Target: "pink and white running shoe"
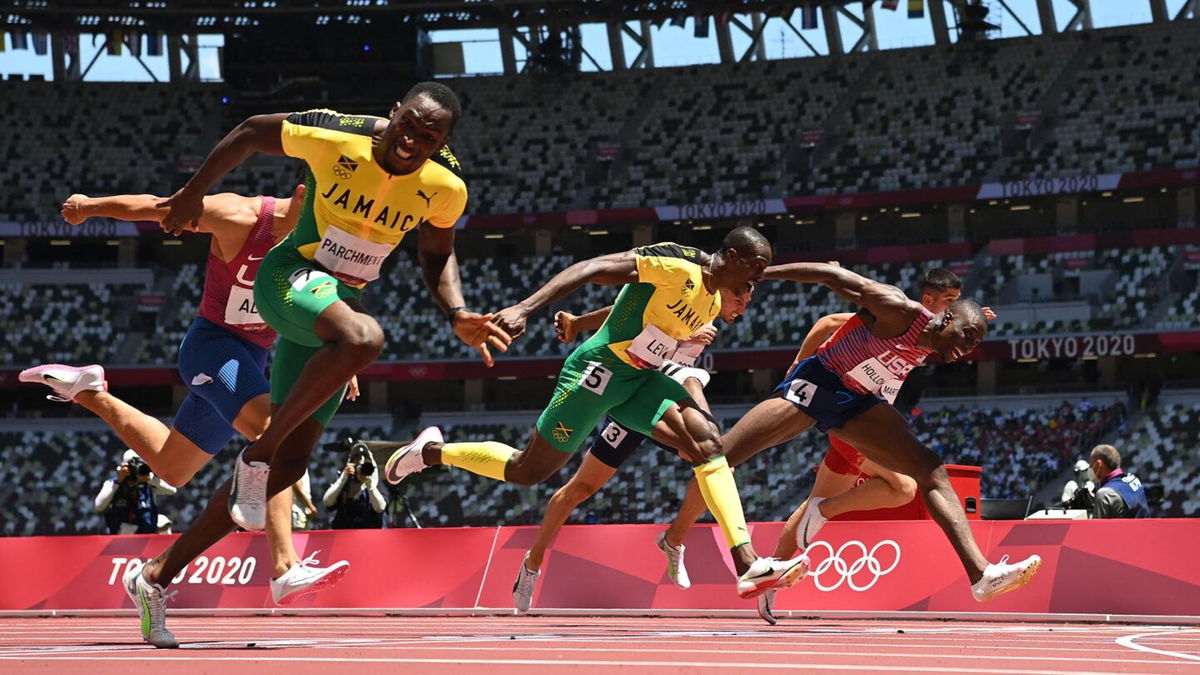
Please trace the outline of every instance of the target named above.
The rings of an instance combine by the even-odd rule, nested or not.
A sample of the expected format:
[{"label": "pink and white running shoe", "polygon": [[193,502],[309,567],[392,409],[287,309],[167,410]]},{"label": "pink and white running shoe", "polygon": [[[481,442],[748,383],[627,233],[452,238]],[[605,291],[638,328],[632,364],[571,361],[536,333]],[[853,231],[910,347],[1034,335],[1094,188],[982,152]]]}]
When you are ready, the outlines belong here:
[{"label": "pink and white running shoe", "polygon": [[23,370],[19,375],[19,380],[23,382],[44,384],[52,389],[55,394],[46,396],[50,401],[71,402],[81,391],[107,391],[107,384],[102,366],[95,364],[82,367],[76,367],[59,364],[47,364]]}]

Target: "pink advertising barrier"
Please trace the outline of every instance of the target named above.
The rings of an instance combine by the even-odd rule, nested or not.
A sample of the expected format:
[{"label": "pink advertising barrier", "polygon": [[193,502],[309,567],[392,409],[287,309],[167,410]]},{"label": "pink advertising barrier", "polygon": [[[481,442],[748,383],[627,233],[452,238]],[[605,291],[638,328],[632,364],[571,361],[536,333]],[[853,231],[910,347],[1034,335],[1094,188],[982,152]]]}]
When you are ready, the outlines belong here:
[{"label": "pink advertising barrier", "polygon": [[[966,578],[936,524],[928,521],[831,522],[812,549],[813,573],[797,587],[778,594],[779,609],[885,611],[895,610],[1184,615],[1200,614],[1200,519],[1131,521],[972,521],[974,533],[990,560],[1040,554],[1045,564],[1029,587],[981,606],[971,599]],[[348,559],[352,569],[338,586],[300,600],[296,608],[510,608],[514,574],[537,529],[529,527],[484,528],[298,533],[297,544],[303,555],[318,550],[321,560]],[[697,526],[687,538],[687,564],[694,586],[681,592],[666,578],[663,558],[653,543],[660,525],[595,525],[565,527],[547,556],[534,600],[534,608],[656,609],[749,609],[754,605],[733,593],[731,563],[717,528]],[[120,587],[120,577],[132,560],[153,557],[173,538],[163,535],[0,538],[0,610],[111,609],[131,606]],[[223,540],[178,576],[172,608],[271,608],[267,585],[270,569],[264,537],[240,532]],[[782,527],[780,523],[752,524],[752,537],[760,552],[771,552]]]}]

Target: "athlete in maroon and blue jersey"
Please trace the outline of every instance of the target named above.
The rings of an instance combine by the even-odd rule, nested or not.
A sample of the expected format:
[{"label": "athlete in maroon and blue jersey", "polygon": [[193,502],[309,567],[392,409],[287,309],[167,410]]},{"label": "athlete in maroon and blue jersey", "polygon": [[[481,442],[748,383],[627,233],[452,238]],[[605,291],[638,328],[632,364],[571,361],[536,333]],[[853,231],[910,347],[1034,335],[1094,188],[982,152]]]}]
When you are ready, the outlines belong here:
[{"label": "athlete in maroon and blue jersey", "polygon": [[[292,199],[241,196],[227,193],[205,197],[203,215],[193,231],[212,235],[200,308],[178,351],[179,372],[190,393],[179,407],[172,429],[108,393],[102,366],[73,367],[50,363],[22,372],[21,380],[49,385],[56,400],[75,401],[104,419],[156,474],[171,485],[182,486],[233,437],[235,431],[252,440],[262,433],[270,418],[269,384],[264,374],[268,351],[276,335],[259,316],[253,302],[252,285],[259,263],[270,247],[294,228],[294,213],[289,214]],[[167,210],[157,206],[163,199],[152,195],[124,195],[96,198],[72,194],[61,207],[65,221],[78,225],[90,217],[160,222]]]},{"label": "athlete in maroon and blue jersey", "polygon": [[[913,478],[928,509],[952,543],[970,579],[975,600],[984,601],[1021,587],[1036,573],[1041,561],[1036,555],[1014,564],[990,564],[976,545],[940,457],[917,440],[905,418],[885,401],[893,400],[907,374],[935,352],[947,363],[970,354],[988,332],[984,310],[971,300],[957,299],[936,313],[909,298],[897,287],[876,282],[833,264],[797,263],[768,267],[763,278],[825,284],[841,297],[861,306],[815,354],[796,363],[770,398],[752,409],[721,440],[731,463],[741,462],[767,448],[787,442],[813,426],[860,451],[869,461]],[[788,526],[795,529],[798,547],[807,549],[824,520],[819,509],[807,508],[795,513]],[[677,522],[696,519],[704,508],[691,486]]]}]

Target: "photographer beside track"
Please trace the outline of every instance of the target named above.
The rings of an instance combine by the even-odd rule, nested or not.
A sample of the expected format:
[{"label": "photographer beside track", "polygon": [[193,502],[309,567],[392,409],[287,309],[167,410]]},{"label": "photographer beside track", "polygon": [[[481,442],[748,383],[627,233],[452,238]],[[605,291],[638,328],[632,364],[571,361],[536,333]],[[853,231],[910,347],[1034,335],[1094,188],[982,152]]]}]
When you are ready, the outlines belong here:
[{"label": "photographer beside track", "polygon": [[379,488],[379,476],[370,454],[365,444],[347,439],[342,443],[350,448],[347,462],[337,479],[326,491],[323,498],[324,504],[336,512],[330,526],[334,529],[379,529],[384,527],[383,513],[387,506],[387,501]]},{"label": "photographer beside track", "polygon": [[103,514],[109,534],[153,534],[158,532],[159,515],[155,499],[155,492],[168,496],[176,493],[176,489],[152,473],[149,466],[144,463],[133,450],[127,450],[117,468],[116,476],[105,481],[95,500],[95,512]]}]

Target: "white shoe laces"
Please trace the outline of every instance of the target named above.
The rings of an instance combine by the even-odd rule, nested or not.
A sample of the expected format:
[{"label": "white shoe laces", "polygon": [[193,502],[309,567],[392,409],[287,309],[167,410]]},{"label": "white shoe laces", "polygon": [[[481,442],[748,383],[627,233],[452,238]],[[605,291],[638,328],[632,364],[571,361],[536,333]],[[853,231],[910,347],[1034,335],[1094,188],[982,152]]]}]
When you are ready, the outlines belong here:
[{"label": "white shoe laces", "polygon": [[664,538],[660,547],[666,555],[673,574],[677,574],[678,568],[681,566],[684,555],[685,546],[681,544],[677,547],[671,546]]},{"label": "white shoe laces", "polygon": [[165,604],[176,596],[179,591],[175,590],[168,592],[163,591],[160,587],[145,581],[146,593],[146,598],[150,615],[152,629],[165,629]]},{"label": "white shoe laces", "polygon": [[269,474],[269,467],[260,468],[244,462],[241,456],[237,460],[240,464],[238,469],[245,484],[239,486],[237,502],[248,506],[257,507],[265,506],[266,491]]},{"label": "white shoe laces", "polygon": [[527,555],[522,561],[521,566],[521,570],[518,576],[516,592],[522,595],[532,595],[533,589],[537,579],[540,574],[540,570],[536,571],[530,571],[526,565]]},{"label": "white shoe laces", "polygon": [[313,567],[317,566],[319,561],[316,556],[321,550],[315,550],[302,560],[296,563],[295,567],[307,568],[311,566]]}]

